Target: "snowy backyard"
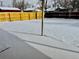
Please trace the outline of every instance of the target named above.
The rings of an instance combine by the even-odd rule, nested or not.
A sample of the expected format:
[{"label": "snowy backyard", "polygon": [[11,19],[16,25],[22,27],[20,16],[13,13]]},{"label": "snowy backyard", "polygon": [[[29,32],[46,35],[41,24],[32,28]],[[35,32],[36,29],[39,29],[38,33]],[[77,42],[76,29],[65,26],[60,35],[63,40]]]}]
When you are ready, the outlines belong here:
[{"label": "snowy backyard", "polygon": [[40,36],[41,32],[41,20],[32,20],[24,21],[10,22],[6,22],[0,23],[0,28],[9,32],[10,33],[15,35],[20,38],[25,42],[26,42],[30,45],[43,53],[48,56],[52,58],[50,59],[79,59],[79,20],[77,19],[71,19],[55,18],[45,18],[44,23],[44,36]]}]

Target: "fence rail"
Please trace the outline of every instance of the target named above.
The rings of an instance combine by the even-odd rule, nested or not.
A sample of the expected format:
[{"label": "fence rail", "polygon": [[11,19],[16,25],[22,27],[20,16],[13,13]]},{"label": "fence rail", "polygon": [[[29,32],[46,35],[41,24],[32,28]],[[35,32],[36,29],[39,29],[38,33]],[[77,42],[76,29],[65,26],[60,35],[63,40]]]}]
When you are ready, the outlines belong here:
[{"label": "fence rail", "polygon": [[79,20],[79,12],[46,12],[45,15],[45,17],[56,18],[78,18]]}]

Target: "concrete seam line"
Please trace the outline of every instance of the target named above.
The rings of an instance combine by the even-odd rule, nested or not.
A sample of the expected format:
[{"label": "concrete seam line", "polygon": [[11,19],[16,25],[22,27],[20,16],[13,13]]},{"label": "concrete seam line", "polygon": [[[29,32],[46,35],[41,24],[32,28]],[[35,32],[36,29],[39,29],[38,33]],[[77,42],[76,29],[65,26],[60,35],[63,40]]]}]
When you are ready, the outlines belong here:
[{"label": "concrete seam line", "polygon": [[48,45],[36,42],[26,40],[22,40],[24,41],[35,44],[44,46],[52,48],[59,49],[65,51],[76,53],[78,53],[79,55],[79,51],[72,50],[59,47],[53,46]]}]

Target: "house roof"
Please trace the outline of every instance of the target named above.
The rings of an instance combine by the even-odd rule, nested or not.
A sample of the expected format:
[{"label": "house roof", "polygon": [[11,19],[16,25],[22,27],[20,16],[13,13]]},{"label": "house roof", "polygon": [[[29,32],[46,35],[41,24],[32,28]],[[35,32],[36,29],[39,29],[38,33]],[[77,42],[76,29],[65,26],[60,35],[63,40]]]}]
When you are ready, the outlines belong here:
[{"label": "house roof", "polygon": [[9,7],[0,7],[1,10],[21,10],[19,8],[15,8]]},{"label": "house roof", "polygon": [[34,8],[28,8],[23,10],[27,11],[31,11],[29,10],[36,11],[41,11],[41,10]]},{"label": "house roof", "polygon": [[34,8],[28,8],[23,10],[26,10],[24,11],[35,10],[35,8]]},{"label": "house roof", "polygon": [[[52,8],[48,8],[47,11],[55,11],[58,7],[54,7]],[[59,7],[61,9],[66,9],[63,7]]]}]

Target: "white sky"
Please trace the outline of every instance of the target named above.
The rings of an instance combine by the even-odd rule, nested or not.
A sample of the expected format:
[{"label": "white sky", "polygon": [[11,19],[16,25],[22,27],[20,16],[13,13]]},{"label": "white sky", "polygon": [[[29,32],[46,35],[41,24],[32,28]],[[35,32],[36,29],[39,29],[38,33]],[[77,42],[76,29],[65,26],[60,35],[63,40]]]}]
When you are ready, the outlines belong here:
[{"label": "white sky", "polygon": [[[3,6],[12,6],[12,2],[13,0],[2,0],[3,1]],[[25,0],[25,1],[28,1],[29,3],[31,3],[31,4],[35,4],[36,2],[40,0]],[[50,4],[52,4],[50,3],[50,0],[48,0],[49,1],[48,3]],[[20,0],[16,0],[16,1],[20,1]],[[1,1],[1,0],[0,0]]]},{"label": "white sky", "polygon": [[[3,6],[12,6],[12,0],[2,0],[3,1]],[[25,0],[25,1],[28,1],[28,2],[33,4],[36,3],[38,0]],[[20,1],[20,0],[16,0],[16,1]],[[1,0],[0,0],[1,1]],[[0,3],[1,4],[1,3]]]}]

